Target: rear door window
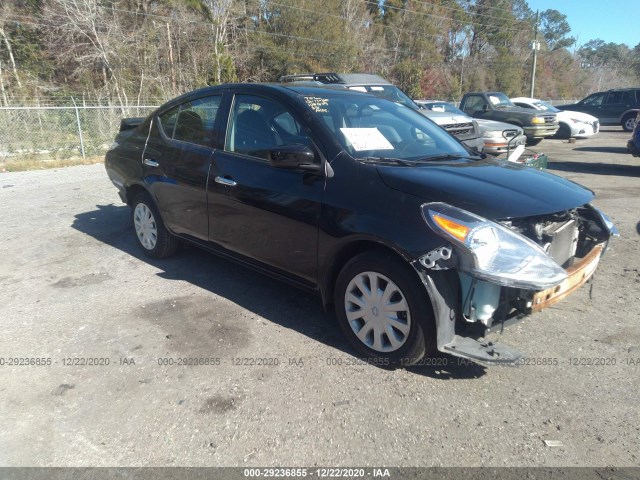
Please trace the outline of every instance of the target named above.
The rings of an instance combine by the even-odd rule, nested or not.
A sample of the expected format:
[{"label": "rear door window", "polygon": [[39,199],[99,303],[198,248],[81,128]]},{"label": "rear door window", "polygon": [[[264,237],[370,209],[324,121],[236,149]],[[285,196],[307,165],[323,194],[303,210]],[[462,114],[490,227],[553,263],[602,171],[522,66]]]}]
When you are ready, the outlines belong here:
[{"label": "rear door window", "polygon": [[163,132],[168,138],[179,141],[205,146],[211,146],[216,117],[220,105],[221,99],[221,95],[217,95],[193,100],[185,103],[168,111],[160,116],[160,121]]}]

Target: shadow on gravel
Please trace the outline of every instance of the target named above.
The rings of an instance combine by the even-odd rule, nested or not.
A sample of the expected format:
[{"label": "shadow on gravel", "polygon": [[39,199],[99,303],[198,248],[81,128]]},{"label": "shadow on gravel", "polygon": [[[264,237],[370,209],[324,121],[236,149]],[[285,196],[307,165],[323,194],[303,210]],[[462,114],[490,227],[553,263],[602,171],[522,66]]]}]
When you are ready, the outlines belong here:
[{"label": "shadow on gravel", "polygon": [[609,146],[597,147],[577,147],[572,150],[574,151],[583,152],[606,153],[611,153],[629,155],[626,147],[613,147]]},{"label": "shadow on gravel", "polygon": [[549,161],[547,168],[550,170],[591,174],[598,175],[608,175],[634,177],[640,177],[640,161],[638,165],[631,165],[621,164],[623,165],[604,163],[570,162],[568,161]]},{"label": "shadow on gravel", "polygon": [[[186,281],[226,299],[270,321],[298,332],[312,339],[323,343],[353,357],[354,353],[344,339],[333,313],[325,312],[318,297],[291,287],[284,283],[194,247],[186,246],[173,258],[157,260],[145,256],[136,244],[131,224],[129,207],[112,205],[97,205],[97,210],[77,214],[72,227],[77,230],[161,270],[158,275],[164,279]],[[437,379],[461,379],[476,378],[483,375],[486,369],[476,364],[462,364],[454,357],[443,355],[435,358],[432,363],[412,367],[407,371]]]}]

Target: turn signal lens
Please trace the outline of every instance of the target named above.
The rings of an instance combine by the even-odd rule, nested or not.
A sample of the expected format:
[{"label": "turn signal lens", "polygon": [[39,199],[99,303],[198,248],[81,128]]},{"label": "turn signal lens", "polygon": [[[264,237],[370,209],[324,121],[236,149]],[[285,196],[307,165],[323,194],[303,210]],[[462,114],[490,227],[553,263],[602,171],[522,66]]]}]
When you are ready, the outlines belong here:
[{"label": "turn signal lens", "polygon": [[447,232],[454,237],[462,242],[464,242],[470,230],[470,228],[466,226],[462,225],[442,216],[438,215],[433,215],[433,219],[440,228]]}]

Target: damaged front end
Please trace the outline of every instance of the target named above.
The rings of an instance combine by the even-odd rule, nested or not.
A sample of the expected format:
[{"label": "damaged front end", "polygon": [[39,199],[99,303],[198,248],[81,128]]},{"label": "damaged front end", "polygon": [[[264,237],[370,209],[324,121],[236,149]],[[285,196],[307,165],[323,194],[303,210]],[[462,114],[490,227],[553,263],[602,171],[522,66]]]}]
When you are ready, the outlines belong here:
[{"label": "damaged front end", "polygon": [[605,214],[589,204],[558,213],[497,221],[491,221],[467,211],[442,203],[427,203],[422,206],[423,217],[432,230],[443,238],[443,244],[412,263],[429,293],[435,312],[438,335],[438,349],[443,352],[481,362],[496,363],[514,363],[522,356],[520,352],[499,344],[474,340],[486,335],[490,331],[504,326],[560,301],[586,282],[592,277],[611,236],[618,232]]}]

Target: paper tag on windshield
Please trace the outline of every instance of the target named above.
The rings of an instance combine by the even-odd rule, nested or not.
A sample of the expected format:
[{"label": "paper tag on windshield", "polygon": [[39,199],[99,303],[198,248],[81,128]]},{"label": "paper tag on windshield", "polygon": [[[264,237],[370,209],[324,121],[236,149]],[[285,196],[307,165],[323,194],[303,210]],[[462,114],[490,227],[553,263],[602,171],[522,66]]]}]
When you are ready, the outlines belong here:
[{"label": "paper tag on windshield", "polygon": [[340,128],[341,131],[356,151],[373,150],[394,150],[393,146],[377,128]]}]

